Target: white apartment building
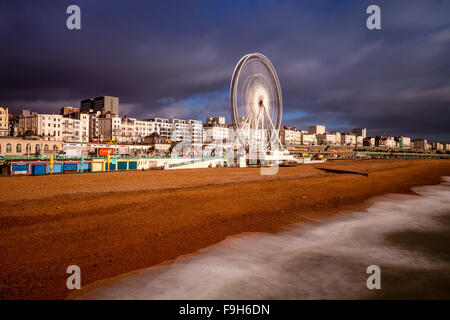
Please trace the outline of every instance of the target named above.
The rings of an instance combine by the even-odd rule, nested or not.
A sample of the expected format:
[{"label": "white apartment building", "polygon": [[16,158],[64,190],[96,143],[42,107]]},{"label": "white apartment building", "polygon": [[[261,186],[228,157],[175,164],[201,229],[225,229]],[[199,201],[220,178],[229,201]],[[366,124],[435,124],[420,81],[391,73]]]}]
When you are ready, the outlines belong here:
[{"label": "white apartment building", "polygon": [[356,138],[356,145],[359,146],[363,146],[363,143],[364,137],[360,135],[357,135]]},{"label": "white apartment building", "polygon": [[313,125],[309,126],[309,134],[324,134],[326,131],[325,125]]},{"label": "white apartment building", "polygon": [[398,139],[399,143],[399,147],[402,148],[410,148],[411,146],[411,139],[408,137],[400,136]]},{"label": "white apartment building", "polygon": [[203,143],[203,125],[201,121],[197,120],[188,120],[188,126],[191,139],[192,143],[201,144]]},{"label": "white apartment building", "polygon": [[137,139],[136,132],[135,119],[131,118],[129,118],[125,116],[125,117],[121,118],[120,129],[120,135],[118,141],[121,142],[136,142],[136,137]]},{"label": "white apartment building", "polygon": [[191,140],[190,132],[190,128],[189,124],[187,120],[175,119],[170,119],[171,127],[171,135],[170,137],[171,141],[178,142],[190,142]]},{"label": "white apartment building", "polygon": [[207,144],[207,143],[216,142],[222,142],[225,140],[223,139],[228,140],[229,134],[229,129],[225,126],[213,126],[209,127],[204,127],[204,135],[203,142]]},{"label": "white apartment building", "polygon": [[0,136],[8,136],[9,134],[9,117],[8,108],[6,108],[0,107]]},{"label": "white apartment building", "polygon": [[172,126],[169,120],[170,119],[160,118],[155,118],[148,120],[153,122],[154,130],[158,133],[160,137],[170,140],[171,136]]},{"label": "white apartment building", "polygon": [[335,139],[335,145],[340,145],[341,143],[341,133],[339,132],[331,132],[327,134],[331,134],[335,136],[334,141]]},{"label": "white apartment building", "polygon": [[151,121],[142,120],[138,120],[134,118],[123,117],[121,124],[121,136],[120,141],[125,142],[135,142],[139,143],[143,141],[145,137],[151,135],[154,131],[154,127]]},{"label": "white apartment building", "polygon": [[152,130],[157,133],[162,137],[166,139],[171,141],[178,142],[202,143],[203,141],[203,126],[201,121],[195,120],[170,119],[160,118],[149,119],[153,124]]},{"label": "white apartment building", "polygon": [[302,133],[301,137],[302,141],[301,145],[317,145],[317,135],[315,134]]},{"label": "white apartment building", "polygon": [[20,135],[24,135],[27,131],[31,131],[35,135],[44,137],[42,139],[50,140],[63,141],[62,126],[61,126],[63,117],[61,115],[53,114],[40,114],[34,113],[29,115],[21,115],[19,118],[17,134]]},{"label": "white apartment building", "polygon": [[150,121],[144,120],[134,120],[135,122],[135,133],[137,141],[139,142],[143,141],[144,138],[151,135],[154,131],[155,133],[154,127],[154,123]]},{"label": "white apartment building", "polygon": [[319,145],[340,145],[340,133],[338,137],[336,134],[332,133],[326,133],[322,134],[318,134],[317,136],[317,140]]},{"label": "white apartment building", "polygon": [[397,147],[397,142],[395,141],[395,137],[389,136],[387,137],[386,146],[390,148],[394,148]]},{"label": "white apartment building", "polygon": [[62,138],[63,142],[89,142],[89,124],[90,120],[88,114],[83,113],[78,115],[81,117],[79,119],[73,118],[63,117],[61,118]]},{"label": "white apartment building", "polygon": [[284,126],[279,130],[280,140],[281,144],[286,145],[300,145],[302,140],[301,139],[302,133],[295,128],[293,127],[288,126]]},{"label": "white apartment building", "polygon": [[341,136],[341,145],[356,145],[357,140],[356,139],[356,135],[355,135],[351,133],[342,133]]}]

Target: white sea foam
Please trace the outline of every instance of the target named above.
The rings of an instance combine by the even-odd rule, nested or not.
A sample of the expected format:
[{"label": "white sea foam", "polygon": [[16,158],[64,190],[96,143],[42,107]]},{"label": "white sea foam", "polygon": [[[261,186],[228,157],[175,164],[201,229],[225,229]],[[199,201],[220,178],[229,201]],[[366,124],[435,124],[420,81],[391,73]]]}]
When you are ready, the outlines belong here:
[{"label": "white sea foam", "polygon": [[450,214],[450,177],[445,177],[442,184],[435,186],[419,187],[412,189],[421,196],[390,194],[376,198],[372,206],[360,212],[342,213],[320,224],[294,227],[288,231],[276,234],[252,233],[231,237],[218,244],[202,250],[191,256],[179,258],[173,264],[149,268],[137,274],[122,278],[106,286],[94,289],[79,298],[84,299],[312,299],[359,298],[367,294],[366,281],[366,267],[374,264],[384,268],[390,267],[423,270],[448,268],[448,263],[432,255],[392,244],[386,240],[386,235],[401,231],[436,231],[443,227],[435,217]]}]

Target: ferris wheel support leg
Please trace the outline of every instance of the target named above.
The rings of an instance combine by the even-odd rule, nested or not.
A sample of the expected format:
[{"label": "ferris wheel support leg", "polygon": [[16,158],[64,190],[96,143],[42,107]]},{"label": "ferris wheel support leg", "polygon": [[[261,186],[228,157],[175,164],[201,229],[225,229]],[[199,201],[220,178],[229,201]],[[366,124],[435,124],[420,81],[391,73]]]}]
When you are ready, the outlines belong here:
[{"label": "ferris wheel support leg", "polygon": [[253,151],[254,146],[254,142],[257,131],[259,127],[259,123],[261,114],[261,110],[259,108],[258,113],[258,114],[256,122],[256,127],[252,135],[252,141],[250,145],[250,149],[248,150]]},{"label": "ferris wheel support leg", "polygon": [[278,141],[279,145],[282,151],[283,150],[284,150],[282,146],[281,141],[280,141],[278,133],[274,126],[272,121],[266,109],[264,107],[265,114],[266,112],[267,117],[269,120],[273,130],[273,133],[271,134],[275,134],[276,137]]}]

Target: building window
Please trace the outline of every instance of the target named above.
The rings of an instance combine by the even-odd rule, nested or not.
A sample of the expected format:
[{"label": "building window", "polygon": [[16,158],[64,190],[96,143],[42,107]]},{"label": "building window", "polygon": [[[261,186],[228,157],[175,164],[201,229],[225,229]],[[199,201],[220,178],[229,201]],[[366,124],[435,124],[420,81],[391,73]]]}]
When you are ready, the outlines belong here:
[{"label": "building window", "polygon": [[31,153],[31,144],[27,144],[26,147],[26,153]]},{"label": "building window", "polygon": [[49,151],[49,147],[46,143],[44,146],[44,151]]},{"label": "building window", "polygon": [[6,153],[11,153],[12,151],[12,146],[9,142],[7,145],[6,143]]},{"label": "building window", "polygon": [[16,147],[16,153],[21,153],[22,152],[22,148],[21,144],[17,144]]},{"label": "building window", "polygon": [[35,153],[38,154],[40,153],[40,146],[41,145],[37,144],[35,146]]},{"label": "building window", "polygon": [[57,145],[53,145],[53,151],[57,151],[58,149]]}]

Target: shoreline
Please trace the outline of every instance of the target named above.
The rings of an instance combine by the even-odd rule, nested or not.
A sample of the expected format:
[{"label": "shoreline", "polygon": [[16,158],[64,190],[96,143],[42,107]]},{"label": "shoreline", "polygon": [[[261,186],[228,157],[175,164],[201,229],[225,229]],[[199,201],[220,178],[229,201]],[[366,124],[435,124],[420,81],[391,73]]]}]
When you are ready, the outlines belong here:
[{"label": "shoreline", "polygon": [[[448,238],[449,222],[448,197],[443,196],[443,192],[449,193],[450,177],[445,177],[439,185],[417,187],[416,194],[386,194],[370,198],[361,205],[366,208],[342,212],[319,220],[314,223],[293,224],[274,234],[260,232],[246,233],[230,236],[220,242],[194,252],[163,263],[92,283],[70,294],[66,299],[70,300],[85,299],[140,299],[161,300],[171,299],[215,299],[289,299],[343,299],[446,299],[449,293],[444,287],[449,285],[447,249],[444,244]],[[363,270],[376,260],[384,269],[383,291],[375,292],[367,290],[361,283],[365,283],[364,273],[354,271],[359,269]],[[326,289],[320,280],[335,283],[339,287]],[[418,277],[412,281],[406,274],[415,273]],[[431,207],[429,212],[423,211],[425,202]],[[343,292],[350,282],[352,283],[350,292]],[[254,273],[243,275],[248,269],[254,269]],[[409,265],[412,258],[416,262],[415,267]],[[396,208],[397,204],[404,206],[403,211]],[[319,282],[315,284],[309,280],[317,278]],[[270,282],[275,286],[270,289],[266,287]],[[246,283],[253,289],[243,289]],[[310,289],[299,289],[304,285]],[[288,283],[290,278],[295,283]],[[390,213],[389,204],[393,207]],[[330,235],[324,234],[327,229]],[[262,291],[255,290],[259,286]]]},{"label": "shoreline", "polygon": [[[343,211],[349,211],[369,206],[372,197],[387,193],[413,193],[410,187],[439,184],[441,176],[450,175],[450,162],[446,160],[347,160],[281,169],[275,179],[259,176],[258,169],[206,169],[161,173],[143,172],[105,174],[91,181],[83,181],[70,188],[69,181],[49,176],[52,184],[59,184],[59,193],[53,190],[48,197],[43,196],[41,189],[50,179],[41,179],[24,192],[21,200],[13,197],[17,179],[12,182],[0,197],[0,201],[7,210],[1,214],[0,238],[7,246],[1,253],[1,274],[5,277],[0,293],[1,299],[64,299],[78,294],[65,289],[66,274],[64,269],[71,264],[79,264],[82,274],[82,286],[88,289],[90,285],[164,263],[169,263],[181,256],[194,254],[199,250],[218,243],[231,236],[249,232],[277,232],[285,230],[291,226],[319,221]],[[351,170],[368,173],[368,176],[321,172],[320,167]],[[124,180],[124,176],[137,181],[115,187],[114,181]],[[84,190],[100,180],[106,180],[90,193]],[[75,182],[81,178],[74,176],[61,176]],[[0,182],[7,186],[9,178]],[[164,190],[164,186],[178,187]],[[160,189],[155,188],[156,182],[160,183]]]}]

